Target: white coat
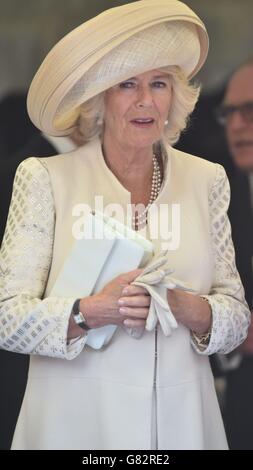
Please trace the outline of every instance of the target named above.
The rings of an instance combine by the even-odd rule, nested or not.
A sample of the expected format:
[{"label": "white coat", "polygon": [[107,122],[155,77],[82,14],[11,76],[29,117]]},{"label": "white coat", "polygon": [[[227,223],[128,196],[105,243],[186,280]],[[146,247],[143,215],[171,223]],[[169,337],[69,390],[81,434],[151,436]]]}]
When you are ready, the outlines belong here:
[{"label": "white coat", "polygon": [[[68,346],[66,340],[68,320],[74,299],[47,297],[73,242],[71,229],[74,221],[72,210],[76,204],[86,203],[93,207],[95,195],[104,196],[104,205],[120,201],[124,208],[130,201],[130,194],[119,182],[106,166],[99,141],[95,141],[71,153],[44,159],[29,159],[23,162],[18,169],[14,187],[13,199],[1,257],[3,287],[0,302],[0,315],[12,326],[1,335],[1,348],[32,354],[27,389],[14,437],[12,449],[225,449],[227,445],[208,357],[213,352],[228,352],[245,339],[250,314],[244,299],[243,289],[235,265],[229,224],[226,214],[229,198],[229,190],[225,173],[222,167],[168,147],[163,186],[156,202],[160,204],[180,203],[180,241],[177,247],[169,252],[169,258],[177,279],[187,282],[197,293],[206,295],[212,307],[213,317],[212,333],[209,345],[202,353],[194,343],[189,330],[180,324],[170,337],[165,337],[158,325],[157,333],[145,331],[140,339],[134,339],[119,327],[108,345],[99,351],[85,345],[85,339],[80,339]],[[161,238],[153,241],[156,252],[161,250]]]}]

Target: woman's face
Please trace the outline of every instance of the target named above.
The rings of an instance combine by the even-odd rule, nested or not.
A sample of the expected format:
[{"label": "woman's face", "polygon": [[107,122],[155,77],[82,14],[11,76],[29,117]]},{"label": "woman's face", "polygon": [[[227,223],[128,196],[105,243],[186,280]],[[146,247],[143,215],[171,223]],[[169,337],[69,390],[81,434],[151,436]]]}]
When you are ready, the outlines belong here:
[{"label": "woman's face", "polygon": [[163,133],[165,122],[168,116],[171,104],[172,96],[172,90],[171,77],[160,70],[153,70],[144,73],[120,83],[106,91],[105,96],[105,113],[104,117],[105,123],[104,133],[104,138],[114,141],[117,140],[118,144],[127,147],[142,148],[152,146],[152,144],[160,139]]}]

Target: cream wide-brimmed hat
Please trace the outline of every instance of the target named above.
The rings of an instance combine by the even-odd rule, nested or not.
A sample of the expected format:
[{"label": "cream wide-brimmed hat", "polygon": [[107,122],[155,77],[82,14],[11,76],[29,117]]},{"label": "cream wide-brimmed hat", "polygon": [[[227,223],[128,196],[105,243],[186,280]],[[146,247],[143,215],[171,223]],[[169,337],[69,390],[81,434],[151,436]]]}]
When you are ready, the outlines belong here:
[{"label": "cream wide-brimmed hat", "polygon": [[68,135],[72,132],[80,112],[80,105],[100,93],[122,81],[150,70],[173,65],[179,66],[190,79],[199,71],[205,61],[208,50],[208,37],[204,24],[200,19],[190,8],[180,1],[176,0],[142,0],[107,10],[76,28],[59,41],[47,55],[35,76],[29,89],[27,102],[28,112],[33,123],[43,132],[56,136]]}]

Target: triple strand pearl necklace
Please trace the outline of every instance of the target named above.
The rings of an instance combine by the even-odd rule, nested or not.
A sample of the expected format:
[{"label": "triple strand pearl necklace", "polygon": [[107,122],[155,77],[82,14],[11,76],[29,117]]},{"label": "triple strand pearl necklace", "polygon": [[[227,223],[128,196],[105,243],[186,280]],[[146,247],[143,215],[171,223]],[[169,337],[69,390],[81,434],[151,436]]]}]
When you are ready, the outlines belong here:
[{"label": "triple strand pearl necklace", "polygon": [[160,169],[157,158],[155,154],[153,154],[153,170],[151,188],[150,196],[149,201],[147,205],[143,211],[135,211],[132,217],[132,225],[135,230],[138,230],[138,228],[141,228],[146,225],[148,211],[151,205],[153,204],[157,197],[160,191],[161,187],[161,181],[162,183]]}]

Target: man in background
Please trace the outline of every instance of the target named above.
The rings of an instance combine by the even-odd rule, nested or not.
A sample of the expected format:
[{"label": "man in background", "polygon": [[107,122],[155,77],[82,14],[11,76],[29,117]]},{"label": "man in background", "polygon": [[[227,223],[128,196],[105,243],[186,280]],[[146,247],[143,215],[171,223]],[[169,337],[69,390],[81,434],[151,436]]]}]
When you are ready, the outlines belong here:
[{"label": "man in background", "polygon": [[[232,76],[227,86],[223,101],[217,113],[218,120],[224,127],[226,140],[233,165],[230,176],[231,192],[231,202],[229,211],[233,238],[236,254],[236,263],[241,276],[245,291],[247,302],[252,310],[253,299],[253,162],[253,59],[239,68]],[[237,351],[227,362],[225,407],[224,417],[229,445],[231,449],[253,449],[253,434],[252,430],[253,416],[253,323],[251,323],[247,339]]]}]

